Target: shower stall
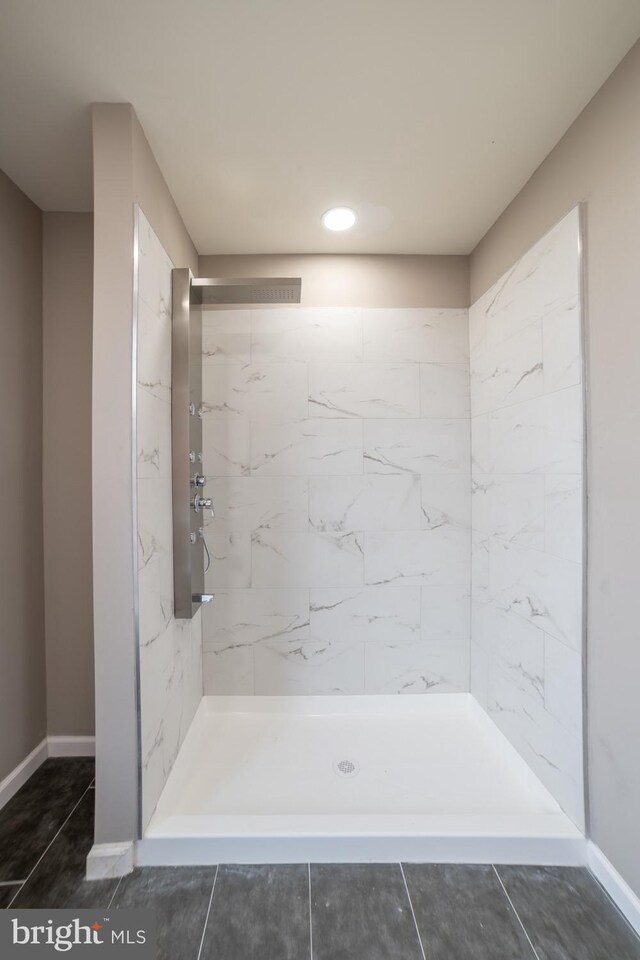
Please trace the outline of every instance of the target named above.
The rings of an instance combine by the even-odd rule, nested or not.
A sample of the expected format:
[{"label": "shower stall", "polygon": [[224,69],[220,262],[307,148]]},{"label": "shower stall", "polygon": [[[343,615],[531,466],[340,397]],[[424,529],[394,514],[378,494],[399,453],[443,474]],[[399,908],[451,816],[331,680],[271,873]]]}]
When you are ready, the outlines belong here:
[{"label": "shower stall", "polygon": [[137,210],[136,420],[137,565],[141,811],[138,863],[432,860],[581,863],[585,822],[583,707],[584,617],[584,388],[582,326],[581,211],[575,207],[469,309],[300,306],[300,282],[195,279],[169,258],[141,210]]}]

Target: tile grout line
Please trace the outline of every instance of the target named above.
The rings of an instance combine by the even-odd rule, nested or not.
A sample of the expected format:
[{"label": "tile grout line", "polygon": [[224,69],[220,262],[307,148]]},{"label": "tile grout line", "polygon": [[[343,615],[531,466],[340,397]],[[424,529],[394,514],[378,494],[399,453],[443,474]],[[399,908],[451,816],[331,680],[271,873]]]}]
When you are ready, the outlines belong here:
[{"label": "tile grout line", "polygon": [[312,906],[311,885],[310,862],[308,862],[308,887],[309,909],[309,918],[310,960],[313,960],[313,944],[312,921]]},{"label": "tile grout line", "polygon": [[62,824],[41,855],[17,891],[7,907],[8,910],[12,905],[14,901],[36,870],[48,852],[51,847],[62,831],[90,789],[88,785],[73,807]]},{"label": "tile grout line", "polygon": [[399,864],[408,900],[413,918],[416,931],[422,955],[423,960],[426,960],[426,956],[413,906],[406,879],[402,863],[400,861]]},{"label": "tile grout line", "polygon": [[207,910],[206,914],[200,943],[196,960],[200,960],[210,913],[212,904],[219,867],[219,863],[216,868]]},{"label": "tile grout line", "polygon": [[520,925],[531,948],[536,960],[540,960],[539,956],[519,915],[516,909],[496,868],[495,864],[491,864],[493,869],[503,891]]},{"label": "tile grout line", "polygon": [[115,900],[123,879],[123,876],[120,876],[113,892],[109,901],[107,909],[110,910]]}]

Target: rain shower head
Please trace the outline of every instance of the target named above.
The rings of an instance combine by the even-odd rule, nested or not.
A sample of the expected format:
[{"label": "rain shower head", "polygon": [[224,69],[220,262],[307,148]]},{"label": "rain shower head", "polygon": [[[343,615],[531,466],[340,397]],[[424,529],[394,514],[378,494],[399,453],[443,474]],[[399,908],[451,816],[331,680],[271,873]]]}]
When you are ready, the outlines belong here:
[{"label": "rain shower head", "polygon": [[237,304],[299,304],[301,299],[301,278],[194,278],[191,283],[191,304],[206,306]]}]

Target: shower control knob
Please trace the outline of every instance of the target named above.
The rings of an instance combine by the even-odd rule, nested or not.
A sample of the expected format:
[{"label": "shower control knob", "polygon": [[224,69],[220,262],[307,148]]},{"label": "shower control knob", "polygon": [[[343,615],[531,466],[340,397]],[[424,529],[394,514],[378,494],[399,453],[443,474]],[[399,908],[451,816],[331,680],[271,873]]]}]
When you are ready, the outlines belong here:
[{"label": "shower control knob", "polygon": [[201,475],[197,473],[192,479],[192,485],[196,487],[204,487],[207,481],[206,476]]},{"label": "shower control knob", "polygon": [[192,502],[192,505],[195,511],[198,512],[202,509],[212,509],[212,499],[196,496]]}]

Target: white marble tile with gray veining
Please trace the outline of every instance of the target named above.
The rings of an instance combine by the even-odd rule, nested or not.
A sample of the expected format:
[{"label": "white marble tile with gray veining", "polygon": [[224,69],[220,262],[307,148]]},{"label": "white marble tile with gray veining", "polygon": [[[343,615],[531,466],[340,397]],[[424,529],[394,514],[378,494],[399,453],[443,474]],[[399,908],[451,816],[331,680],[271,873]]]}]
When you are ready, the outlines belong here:
[{"label": "white marble tile with gray veining", "polygon": [[137,477],[147,479],[170,478],[172,473],[171,448],[171,406],[143,389],[139,389],[137,393],[136,422],[137,464]]},{"label": "white marble tile with gray veining", "polygon": [[251,310],[219,310],[202,310],[202,365],[249,365],[251,361]]},{"label": "white marble tile with gray veining", "polygon": [[208,476],[216,477],[231,476],[247,476],[251,471],[251,425],[248,418],[220,419],[204,416],[202,425],[203,441],[204,472]]},{"label": "white marble tile with gray veining", "polygon": [[205,587],[208,592],[213,592],[217,588],[246,588],[251,586],[252,576],[252,531],[236,529],[226,522],[215,520],[206,526],[206,539],[211,558],[211,565],[205,575]]},{"label": "white marble tile with gray veining", "polygon": [[308,498],[309,479],[305,477],[223,477],[209,479],[205,492],[213,501],[216,518],[229,524],[232,529],[253,531],[263,528],[281,528],[307,530],[309,521]]},{"label": "white marble tile with gray veining", "polygon": [[365,670],[365,692],[369,694],[424,694],[460,692],[468,689],[469,665],[468,639],[458,641],[453,640],[442,643],[429,643],[422,640],[374,640],[364,646]]},{"label": "white marble tile with gray veining", "polygon": [[450,308],[371,308],[363,310],[364,324],[364,360],[370,362],[463,363],[468,360],[469,352],[467,309]]},{"label": "white marble tile with gray veining", "polygon": [[138,301],[146,304],[156,316],[171,320],[172,280],[172,262],[142,211],[140,211],[138,226]]},{"label": "white marble tile with gray veining", "polygon": [[225,641],[208,644],[203,651],[203,686],[205,695],[249,696],[254,694],[254,660],[253,647],[249,645],[241,645],[231,646]]},{"label": "white marble tile with gray veining", "polygon": [[470,637],[470,584],[450,585],[421,586],[421,636],[424,641],[466,640]]},{"label": "white marble tile with gray veining", "polygon": [[433,475],[421,476],[421,499],[422,529],[433,530],[449,526],[459,527],[470,532],[471,528],[471,495],[470,490],[471,478],[467,475]]},{"label": "white marble tile with gray veining", "polygon": [[170,479],[152,479],[140,478],[137,482],[138,550],[138,570],[161,556],[172,556],[173,542],[172,507],[172,485]]},{"label": "white marble tile with gray veining", "polygon": [[308,382],[307,369],[304,365],[291,363],[267,365],[204,365],[202,373],[203,416],[219,419],[252,418],[306,418],[308,403]]},{"label": "white marble tile with gray veining", "polygon": [[365,539],[365,580],[368,585],[420,586],[425,585],[467,585],[470,577],[469,531],[458,526],[448,525],[431,530],[398,532],[386,532],[368,533]]},{"label": "white marble tile with gray veining", "polygon": [[544,548],[548,553],[582,564],[583,556],[584,520],[583,483],[581,475],[548,475],[544,478],[545,484],[544,494],[545,516],[545,539]]},{"label": "white marble tile with gray veining", "polygon": [[240,589],[236,590],[217,590],[214,603],[203,607],[203,644],[205,650],[213,646],[220,655],[227,645],[231,650],[237,647],[249,647],[258,642],[277,639],[307,639],[309,635],[309,589]]},{"label": "white marble tile with gray veining", "polygon": [[473,527],[480,535],[497,537],[520,545],[543,550],[545,537],[545,477],[538,475],[507,475],[475,473],[472,479],[472,503]]},{"label": "white marble tile with gray veining", "polygon": [[138,387],[168,404],[171,400],[171,319],[165,315],[156,315],[146,303],[140,300],[138,311],[137,381]]},{"label": "white marble tile with gray veining", "polygon": [[576,386],[495,411],[490,416],[489,432],[490,458],[491,469],[485,472],[504,473],[580,473],[582,468],[582,403],[581,388]]},{"label": "white marble tile with gray veining", "polygon": [[259,644],[254,649],[255,677],[255,693],[274,695],[309,695],[364,694],[364,656],[362,643],[348,639],[314,640],[279,639]]},{"label": "white marble tile with gray veining", "polygon": [[309,520],[312,528],[320,532],[334,532],[380,530],[420,530],[421,522],[420,478],[410,475],[362,475],[352,477],[318,476],[310,477],[309,500]]},{"label": "white marble tile with gray veining", "polygon": [[252,354],[254,362],[263,364],[286,362],[360,362],[363,358],[362,310],[357,308],[328,307],[324,308],[297,307],[277,310],[271,309],[252,310]]},{"label": "white marble tile with gray veining", "polygon": [[330,641],[339,636],[369,643],[374,640],[400,640],[420,637],[421,604],[420,587],[371,587],[347,589],[341,587],[330,589],[311,589],[310,594],[310,630],[312,639]]},{"label": "white marble tile with gray veining", "polygon": [[364,473],[468,474],[470,467],[470,437],[468,420],[413,419],[407,420],[364,420]]},{"label": "white marble tile with gray veining", "polygon": [[545,709],[566,727],[574,736],[579,737],[582,729],[583,697],[583,652],[572,649],[551,635],[546,634],[544,642],[544,672],[545,678],[544,701]]},{"label": "white marble tile with gray veining", "polygon": [[363,472],[363,452],[362,423],[354,419],[311,419],[275,421],[257,420],[251,424],[251,473],[256,476],[270,476],[351,475]]},{"label": "white marble tile with gray veining", "polygon": [[309,367],[309,416],[321,417],[406,418],[420,416],[419,364],[366,363],[358,364],[328,363],[311,363]]},{"label": "white marble tile with gray veining", "polygon": [[579,384],[582,379],[582,344],[580,298],[577,294],[565,301],[543,318],[542,327],[544,366],[544,380],[545,392],[551,392]]},{"label": "white marble tile with gray veining", "polygon": [[504,610],[511,611],[579,651],[582,641],[581,615],[582,597],[582,569],[580,564],[565,560],[540,551],[520,547],[494,538],[490,545],[490,593],[492,600]]},{"label": "white marble tile with gray veining", "polygon": [[469,368],[468,364],[454,364],[429,363],[420,365],[421,417],[426,418],[468,419],[470,414],[470,401]]},{"label": "white marble tile with gray veining", "polygon": [[364,586],[364,545],[367,534],[350,531],[331,533],[309,531],[309,585],[316,588],[331,587],[343,587],[347,588]]}]

